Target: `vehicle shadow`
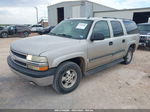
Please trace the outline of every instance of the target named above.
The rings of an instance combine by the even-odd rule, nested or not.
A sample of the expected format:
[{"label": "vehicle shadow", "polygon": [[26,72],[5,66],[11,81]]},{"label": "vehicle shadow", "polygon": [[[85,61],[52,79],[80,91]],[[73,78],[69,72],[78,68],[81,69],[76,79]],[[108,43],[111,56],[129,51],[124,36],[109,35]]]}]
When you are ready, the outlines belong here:
[{"label": "vehicle shadow", "polygon": [[140,46],[139,45],[138,50],[150,51],[150,48],[142,46]]}]

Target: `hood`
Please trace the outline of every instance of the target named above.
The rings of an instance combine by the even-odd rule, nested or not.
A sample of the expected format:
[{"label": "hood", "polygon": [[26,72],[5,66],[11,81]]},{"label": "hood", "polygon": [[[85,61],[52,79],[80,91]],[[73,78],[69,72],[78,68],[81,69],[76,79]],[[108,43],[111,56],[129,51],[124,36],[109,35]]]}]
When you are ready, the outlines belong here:
[{"label": "hood", "polygon": [[31,37],[19,40],[16,41],[11,44],[11,49],[16,51],[21,52],[26,54],[37,55],[37,56],[47,51],[51,51],[55,50],[60,49],[63,47],[68,47],[79,44],[80,40],[71,39],[67,38],[60,37],[47,35],[41,35],[43,36],[39,36]]},{"label": "hood", "polygon": [[140,34],[143,35],[150,35],[150,31],[140,31]]}]

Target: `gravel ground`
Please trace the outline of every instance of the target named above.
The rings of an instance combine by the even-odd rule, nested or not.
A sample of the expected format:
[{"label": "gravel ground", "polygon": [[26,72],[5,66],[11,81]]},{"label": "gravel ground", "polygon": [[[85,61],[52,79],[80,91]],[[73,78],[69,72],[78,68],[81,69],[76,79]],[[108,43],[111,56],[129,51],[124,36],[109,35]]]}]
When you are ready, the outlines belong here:
[{"label": "gravel ground", "polygon": [[125,65],[119,64],[101,72],[97,74],[85,77],[81,82],[79,87],[73,92],[69,94],[63,95],[58,94],[53,90],[51,86],[49,87],[41,87],[34,85],[29,84],[27,81],[19,77],[9,70],[6,59],[9,54],[9,46],[12,41],[22,38],[8,38],[4,39],[0,39],[0,108],[6,109],[4,108],[22,109],[26,108],[35,109],[43,109],[47,108],[60,109],[67,109],[71,108],[76,109],[134,109],[150,109],[150,51],[144,50],[137,50],[134,55],[134,59],[130,65]]}]

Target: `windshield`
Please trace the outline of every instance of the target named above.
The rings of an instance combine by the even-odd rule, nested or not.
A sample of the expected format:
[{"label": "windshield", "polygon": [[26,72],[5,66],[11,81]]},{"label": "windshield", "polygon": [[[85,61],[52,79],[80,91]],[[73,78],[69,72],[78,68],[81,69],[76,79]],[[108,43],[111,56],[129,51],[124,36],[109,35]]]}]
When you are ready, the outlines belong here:
[{"label": "windshield", "polygon": [[140,31],[150,31],[150,25],[138,25],[139,32]]},{"label": "windshield", "polygon": [[60,36],[69,38],[78,39],[86,39],[89,31],[93,22],[92,20],[65,20],[63,21],[59,24],[53,29],[51,31],[49,34],[52,35]]}]

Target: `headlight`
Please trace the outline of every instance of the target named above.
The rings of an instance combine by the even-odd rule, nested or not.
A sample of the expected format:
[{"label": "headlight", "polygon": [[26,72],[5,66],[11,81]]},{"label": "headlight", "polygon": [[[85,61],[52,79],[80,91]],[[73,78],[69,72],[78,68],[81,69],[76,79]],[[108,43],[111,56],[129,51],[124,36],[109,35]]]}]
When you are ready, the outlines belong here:
[{"label": "headlight", "polygon": [[42,63],[46,63],[47,62],[47,58],[45,57],[41,57],[29,55],[28,54],[26,59],[29,61],[38,62]]},{"label": "headlight", "polygon": [[49,66],[48,68],[48,64],[44,65],[45,66],[41,65],[40,64],[44,63],[47,63],[48,62],[46,57],[41,57],[29,55],[28,54],[26,59],[29,61],[34,62],[40,63],[38,64],[40,65],[39,66],[30,64],[29,62],[27,66],[27,67],[33,70],[41,71],[45,71],[48,70]]}]

